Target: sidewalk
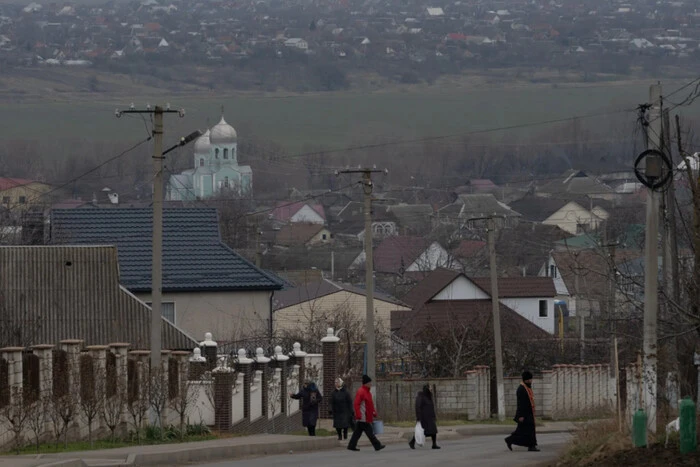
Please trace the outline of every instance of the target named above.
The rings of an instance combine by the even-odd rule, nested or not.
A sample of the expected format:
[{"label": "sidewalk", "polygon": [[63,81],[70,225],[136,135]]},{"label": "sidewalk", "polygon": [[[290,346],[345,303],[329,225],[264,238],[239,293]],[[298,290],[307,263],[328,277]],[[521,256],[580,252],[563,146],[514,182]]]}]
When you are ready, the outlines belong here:
[{"label": "sidewalk", "polygon": [[[335,436],[317,437],[263,434],[207,441],[173,444],[135,446],[103,450],[34,455],[12,456],[0,456],[0,467],[108,467],[163,466],[183,465],[189,463],[222,460],[296,452],[324,450],[334,449],[346,446],[346,441],[339,442]],[[467,437],[499,434],[506,435],[513,431],[515,425],[469,424],[442,427],[438,426],[440,440],[452,440]],[[385,444],[407,442],[413,435],[413,428],[385,426],[385,432],[377,437]],[[577,424],[571,422],[545,422],[542,427],[537,428],[539,433],[555,433],[575,431]],[[318,427],[332,430],[332,420],[322,420]],[[368,441],[364,436],[358,446],[370,446]]]}]

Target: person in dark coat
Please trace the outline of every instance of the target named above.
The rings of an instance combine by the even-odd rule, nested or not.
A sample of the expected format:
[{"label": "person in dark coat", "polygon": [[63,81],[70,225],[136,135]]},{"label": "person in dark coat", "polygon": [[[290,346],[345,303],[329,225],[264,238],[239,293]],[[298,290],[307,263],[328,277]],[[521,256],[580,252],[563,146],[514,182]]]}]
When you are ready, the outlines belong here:
[{"label": "person in dark coat", "polygon": [[528,447],[528,451],[541,451],[537,446],[536,434],[535,407],[534,395],[532,389],[532,380],[533,376],[531,372],[525,371],[522,376],[522,382],[518,388],[516,393],[517,397],[517,408],[514,420],[517,424],[516,430],[508,437],[505,440],[508,449],[512,451],[512,445]]},{"label": "person in dark coat", "polygon": [[347,439],[348,427],[352,426],[353,414],[353,402],[350,393],[347,391],[341,378],[336,378],[335,385],[335,389],[332,395],[331,404],[331,414],[333,417],[333,426],[336,430],[338,436],[338,440]]},{"label": "person in dark coat", "polygon": [[[418,392],[415,403],[416,420],[420,422],[426,437],[431,437],[432,441],[432,449],[440,449],[436,442],[436,437],[438,432],[436,424],[436,414],[432,394],[429,385],[425,384],[421,392]],[[410,449],[415,449],[415,435],[409,443]]]},{"label": "person in dark coat", "polygon": [[302,401],[302,420],[303,426],[307,428],[309,436],[316,436],[315,430],[317,422],[319,409],[319,405],[322,399],[322,396],[315,383],[308,379],[304,384],[300,392],[296,394],[290,394],[289,397]]}]

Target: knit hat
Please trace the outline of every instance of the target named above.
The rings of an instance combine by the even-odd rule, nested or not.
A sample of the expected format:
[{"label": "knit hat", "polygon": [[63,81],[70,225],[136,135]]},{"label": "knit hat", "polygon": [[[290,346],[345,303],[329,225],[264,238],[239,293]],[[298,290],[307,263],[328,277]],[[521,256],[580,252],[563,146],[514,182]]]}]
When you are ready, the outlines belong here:
[{"label": "knit hat", "polygon": [[363,375],[362,378],[362,383],[363,385],[368,383],[372,381],[372,379],[367,375]]},{"label": "knit hat", "polygon": [[523,381],[530,380],[533,378],[533,374],[529,371],[527,371],[527,370],[523,372],[522,377]]}]

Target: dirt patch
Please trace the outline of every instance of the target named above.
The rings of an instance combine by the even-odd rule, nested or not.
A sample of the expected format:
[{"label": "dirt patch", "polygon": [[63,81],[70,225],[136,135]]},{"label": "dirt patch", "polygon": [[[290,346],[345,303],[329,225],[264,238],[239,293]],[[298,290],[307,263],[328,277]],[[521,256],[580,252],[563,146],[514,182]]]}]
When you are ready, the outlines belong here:
[{"label": "dirt patch", "polygon": [[666,448],[662,445],[654,445],[649,448],[633,448],[616,452],[607,456],[603,456],[595,460],[587,459],[584,464],[578,464],[585,467],[600,466],[630,466],[634,465],[657,466],[696,466],[700,465],[700,452],[691,453],[683,455],[680,452],[678,446]]}]

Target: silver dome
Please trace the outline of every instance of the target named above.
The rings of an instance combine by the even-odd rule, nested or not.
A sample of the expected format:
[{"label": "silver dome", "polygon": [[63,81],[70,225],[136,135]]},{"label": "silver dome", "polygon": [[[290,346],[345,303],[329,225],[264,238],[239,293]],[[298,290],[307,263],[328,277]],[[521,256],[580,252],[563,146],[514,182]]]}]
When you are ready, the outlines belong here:
[{"label": "silver dome", "polygon": [[212,145],[223,146],[232,144],[236,143],[237,139],[237,133],[235,129],[225,121],[223,115],[220,122],[211,129],[210,137],[210,141]]},{"label": "silver dome", "polygon": [[202,155],[209,155],[211,147],[210,136],[210,132],[208,129],[204,134],[197,139],[194,144],[194,148],[195,154]]}]

